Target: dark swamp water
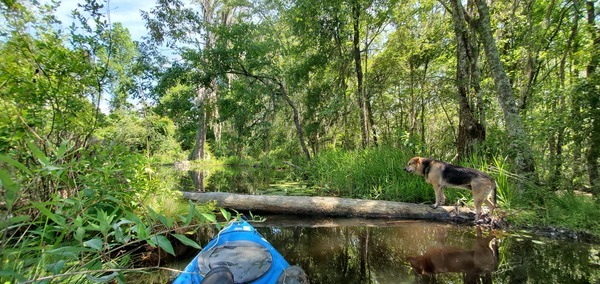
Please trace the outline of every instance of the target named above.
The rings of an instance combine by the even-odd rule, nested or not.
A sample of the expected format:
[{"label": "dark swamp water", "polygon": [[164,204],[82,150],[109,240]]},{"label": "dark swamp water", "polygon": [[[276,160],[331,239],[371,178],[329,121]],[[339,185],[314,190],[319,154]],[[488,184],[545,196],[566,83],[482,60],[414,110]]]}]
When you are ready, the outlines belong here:
[{"label": "dark swamp water", "polygon": [[[546,238],[526,232],[510,232],[483,230],[470,226],[409,220],[346,219],[303,216],[261,216],[267,219],[263,222],[252,223],[256,228],[286,259],[290,264],[302,267],[307,274],[311,283],[600,283],[600,245]],[[231,192],[253,194],[290,194],[297,184],[284,182],[273,182],[273,176],[262,176],[242,171],[234,172],[203,174],[198,184],[198,171],[181,175],[180,189],[214,191],[224,191],[228,188],[236,188]],[[189,260],[182,260],[174,268],[182,269]],[[303,194],[310,194],[311,189],[304,189]]]}]

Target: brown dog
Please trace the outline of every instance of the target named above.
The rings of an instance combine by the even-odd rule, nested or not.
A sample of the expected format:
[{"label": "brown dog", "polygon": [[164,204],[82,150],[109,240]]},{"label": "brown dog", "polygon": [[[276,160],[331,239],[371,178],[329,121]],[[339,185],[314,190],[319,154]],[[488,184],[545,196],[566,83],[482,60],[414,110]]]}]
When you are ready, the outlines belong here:
[{"label": "brown dog", "polygon": [[[436,197],[436,201],[433,207],[436,208],[441,205],[444,205],[446,198],[444,194],[445,187],[457,187],[471,190],[473,196],[476,213],[476,220],[480,219],[482,211],[481,205],[485,202],[489,208],[491,217],[496,206],[496,183],[490,176],[478,170],[454,165],[430,158],[415,157],[409,160],[405,171],[418,174],[425,177],[425,181],[434,187]],[[491,192],[493,196],[493,203],[488,199]]]}]

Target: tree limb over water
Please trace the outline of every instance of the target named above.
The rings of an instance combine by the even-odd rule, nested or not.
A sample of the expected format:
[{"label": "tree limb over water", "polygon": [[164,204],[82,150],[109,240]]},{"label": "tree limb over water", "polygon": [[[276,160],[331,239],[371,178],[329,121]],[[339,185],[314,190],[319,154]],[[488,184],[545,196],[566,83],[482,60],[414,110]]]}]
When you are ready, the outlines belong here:
[{"label": "tree limb over water", "polygon": [[472,221],[474,216],[473,211],[466,207],[442,206],[434,209],[429,205],[387,201],[355,199],[331,197],[287,196],[247,195],[218,192],[183,192],[184,198],[202,202],[216,201],[219,207],[229,208],[241,211],[249,210],[255,213],[263,212],[268,213],[304,215],[311,215],[345,217],[386,218],[409,219],[464,222]]}]

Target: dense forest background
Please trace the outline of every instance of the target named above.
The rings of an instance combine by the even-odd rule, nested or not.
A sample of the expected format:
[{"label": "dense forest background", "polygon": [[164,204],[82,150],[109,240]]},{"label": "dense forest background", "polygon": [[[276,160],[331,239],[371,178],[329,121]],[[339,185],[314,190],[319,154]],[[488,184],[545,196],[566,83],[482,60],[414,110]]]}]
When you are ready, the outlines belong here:
[{"label": "dense forest background", "polygon": [[[172,240],[194,247],[200,247],[179,230],[216,222],[216,215],[230,219],[232,214],[209,205],[182,203],[169,180],[156,176],[160,165],[186,160],[225,160],[269,167],[292,166],[297,178],[331,189],[334,195],[426,203],[432,196],[430,188],[399,173],[410,156],[427,156],[476,167],[491,173],[499,183],[501,208],[526,224],[559,225],[600,234],[599,178],[600,142],[600,8],[596,1],[568,0],[487,1],[483,0],[355,0],[157,1],[152,9],[140,12],[145,21],[148,35],[135,42],[126,26],[110,19],[112,1],[82,0],[72,12],[72,23],[61,22],[56,13],[59,1],[0,0],[0,195],[0,259],[2,280],[60,280],[101,282],[116,279],[125,283],[122,267],[132,267],[131,253],[121,254],[122,250],[159,247],[173,255]],[[593,198],[578,199],[571,190],[590,192]],[[361,185],[365,192],[351,193]]]},{"label": "dense forest background", "polygon": [[[596,4],[592,1],[531,1],[524,3],[501,1],[408,1],[216,1],[159,1],[151,11],[142,11],[149,33],[143,42],[134,42],[122,24],[110,22],[109,2],[85,1],[73,15],[77,21],[65,28],[52,13],[59,3],[3,1],[1,84],[2,102],[0,141],[2,152],[20,158],[28,140],[45,147],[57,147],[66,140],[80,148],[96,143],[116,143],[149,156],[160,154],[174,158],[206,159],[210,156],[268,157],[285,160],[300,157],[309,160],[321,152],[333,149],[353,150],[386,145],[454,162],[474,156],[485,159],[509,157],[512,172],[554,188],[597,190],[600,137],[598,75],[600,37]],[[109,108],[100,108],[108,100]]]}]

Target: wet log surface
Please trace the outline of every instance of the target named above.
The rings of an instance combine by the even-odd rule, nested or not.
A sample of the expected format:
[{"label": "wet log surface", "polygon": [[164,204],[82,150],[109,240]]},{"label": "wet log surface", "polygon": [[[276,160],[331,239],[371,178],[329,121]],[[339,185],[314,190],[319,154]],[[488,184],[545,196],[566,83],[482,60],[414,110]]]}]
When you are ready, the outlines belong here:
[{"label": "wet log surface", "polygon": [[473,221],[474,215],[471,209],[465,207],[443,206],[434,209],[428,204],[418,204],[399,202],[357,199],[330,197],[292,196],[248,195],[218,192],[183,192],[184,198],[202,202],[216,201],[217,206],[242,211],[250,211],[257,214],[263,213],[345,217],[379,218],[396,219],[426,220],[464,222]]}]

